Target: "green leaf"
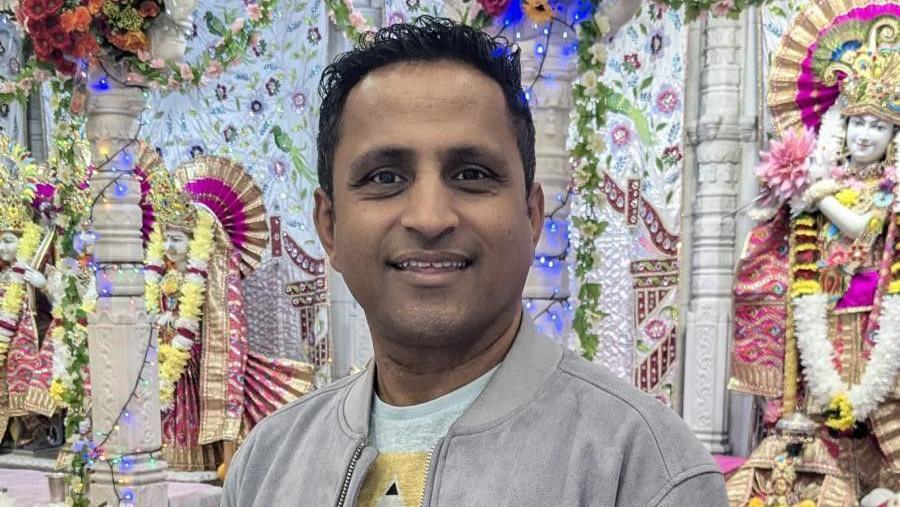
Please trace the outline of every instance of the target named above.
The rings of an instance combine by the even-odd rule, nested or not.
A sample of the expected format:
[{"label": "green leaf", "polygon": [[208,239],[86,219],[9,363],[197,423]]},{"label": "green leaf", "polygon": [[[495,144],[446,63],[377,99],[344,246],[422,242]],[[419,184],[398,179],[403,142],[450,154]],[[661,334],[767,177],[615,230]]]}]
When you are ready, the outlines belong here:
[{"label": "green leaf", "polygon": [[[609,110],[626,116],[631,119],[642,142],[646,146],[652,146],[656,144],[656,140],[650,128],[647,116],[627,98],[619,92],[610,91],[607,101]],[[652,79],[652,77],[646,79]]]},{"label": "green leaf", "polygon": [[643,80],[640,85],[640,90],[644,90],[650,87],[651,86],[654,79],[654,76],[649,76]]},{"label": "green leaf", "polygon": [[216,17],[212,12],[206,11],[204,18],[207,28],[210,32],[215,35],[223,38],[228,31],[223,22]]}]

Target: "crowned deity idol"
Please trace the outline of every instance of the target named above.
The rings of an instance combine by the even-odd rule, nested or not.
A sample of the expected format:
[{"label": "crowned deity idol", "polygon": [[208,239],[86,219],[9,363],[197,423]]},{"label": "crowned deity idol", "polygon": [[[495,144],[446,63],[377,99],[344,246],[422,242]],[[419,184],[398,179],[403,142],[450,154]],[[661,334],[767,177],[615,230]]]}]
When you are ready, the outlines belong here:
[{"label": "crowned deity idol", "polygon": [[4,136],[0,136],[0,266],[0,436],[9,430],[12,447],[28,446],[35,449],[47,446],[49,419],[58,408],[49,391],[53,367],[53,343],[47,336],[40,337],[35,317],[37,296],[47,291],[47,279],[38,269],[46,255],[49,240],[45,228],[34,222],[39,169],[23,148],[13,144]]},{"label": "crowned deity idol", "polygon": [[900,393],[897,372],[900,367],[900,245],[897,241],[900,207],[897,164],[900,142],[900,4],[839,3],[819,0],[798,16],[773,59],[769,96],[775,125],[782,134],[762,156],[757,171],[761,185],[760,214],[766,219],[750,233],[737,273],[735,288],[735,334],[730,388],[738,391],[770,398],[764,419],[774,430],[728,484],[732,505],[793,505],[806,501],[819,505],[853,505],[874,488],[900,489]]},{"label": "crowned deity idol", "polygon": [[152,220],[146,254],[146,306],[157,327],[160,401],[163,427],[163,455],[170,468],[186,471],[218,470],[221,475],[238,443],[259,420],[284,404],[308,392],[312,386],[312,369],[304,363],[266,358],[248,350],[241,277],[257,266],[268,237],[261,191],[239,165],[222,158],[200,157],[180,167],[172,179],[153,150],[142,146],[138,164],[147,175],[150,209],[144,215]]}]

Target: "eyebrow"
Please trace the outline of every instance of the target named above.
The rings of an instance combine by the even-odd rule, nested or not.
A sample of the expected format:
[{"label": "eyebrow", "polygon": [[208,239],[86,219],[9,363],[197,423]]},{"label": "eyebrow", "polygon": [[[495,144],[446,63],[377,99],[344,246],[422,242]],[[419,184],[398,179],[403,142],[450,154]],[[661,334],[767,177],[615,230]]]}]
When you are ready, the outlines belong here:
[{"label": "eyebrow", "polygon": [[448,161],[469,160],[473,159],[480,160],[484,160],[492,163],[492,165],[505,165],[505,159],[492,151],[476,145],[463,145],[456,146],[442,150],[439,154],[442,161]]},{"label": "eyebrow", "polygon": [[412,149],[396,146],[386,146],[373,149],[364,153],[352,162],[350,168],[351,180],[356,175],[369,169],[374,166],[401,163],[409,163],[415,159],[415,153]]}]

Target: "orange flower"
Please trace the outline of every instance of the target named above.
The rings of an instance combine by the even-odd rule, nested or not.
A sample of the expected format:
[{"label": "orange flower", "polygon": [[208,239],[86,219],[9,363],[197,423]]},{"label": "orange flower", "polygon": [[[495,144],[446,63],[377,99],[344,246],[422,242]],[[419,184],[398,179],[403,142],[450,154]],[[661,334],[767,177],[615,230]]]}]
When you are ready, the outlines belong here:
[{"label": "orange flower", "polygon": [[534,23],[544,23],[550,21],[553,17],[554,14],[552,8],[547,0],[523,0],[523,7],[526,14]]},{"label": "orange flower", "polygon": [[87,34],[83,34],[76,40],[75,49],[75,55],[82,58],[90,57],[95,55],[100,51],[100,47],[93,35]]},{"label": "orange flower", "polygon": [[92,15],[98,14],[102,9],[103,3],[104,5],[105,0],[88,0],[87,8]]},{"label": "orange flower", "polygon": [[62,14],[60,18],[61,25],[66,32],[70,32],[74,31],[81,32],[86,32],[89,28],[93,17],[87,7],[80,6],[72,11],[68,11]]},{"label": "orange flower", "polygon": [[140,50],[149,50],[149,41],[147,37],[144,33],[136,31],[131,31],[124,34],[111,34],[109,37],[110,42],[122,50],[131,52],[136,54]]}]

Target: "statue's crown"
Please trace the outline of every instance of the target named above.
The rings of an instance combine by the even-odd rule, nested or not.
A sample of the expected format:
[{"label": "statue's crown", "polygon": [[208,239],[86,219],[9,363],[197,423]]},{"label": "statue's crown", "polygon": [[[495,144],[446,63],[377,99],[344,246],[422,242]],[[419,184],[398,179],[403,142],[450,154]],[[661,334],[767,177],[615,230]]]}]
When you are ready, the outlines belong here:
[{"label": "statue's crown", "polygon": [[884,17],[868,25],[867,44],[846,47],[825,70],[823,77],[826,85],[840,84],[840,90],[845,102],[841,112],[846,116],[870,114],[900,126],[900,19],[892,17]]},{"label": "statue's crown", "polygon": [[32,221],[32,211],[31,204],[35,197],[35,187],[37,175],[39,169],[25,148],[14,143],[4,135],[0,135],[0,193],[0,231],[20,232],[24,229],[26,224]]},{"label": "statue's crown", "polygon": [[149,196],[153,209],[154,217],[161,229],[172,228],[184,229],[189,231],[193,229],[196,223],[196,210],[187,192],[179,188],[165,167],[161,167],[149,175],[149,181],[151,188]]}]

